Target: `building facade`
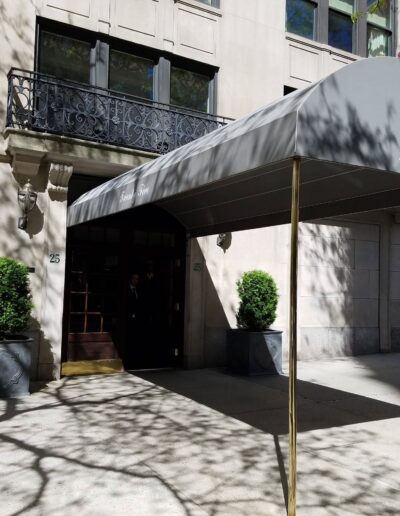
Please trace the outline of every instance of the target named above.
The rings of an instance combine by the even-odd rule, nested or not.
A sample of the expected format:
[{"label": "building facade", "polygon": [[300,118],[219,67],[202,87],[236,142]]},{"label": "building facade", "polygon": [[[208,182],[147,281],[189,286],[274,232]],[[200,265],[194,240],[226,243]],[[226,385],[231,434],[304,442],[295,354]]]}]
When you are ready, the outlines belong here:
[{"label": "building facade", "polygon": [[[234,325],[237,306],[236,282],[242,272],[256,268],[269,271],[278,283],[280,298],[276,327],[287,336],[289,227],[281,226],[226,234],[223,245],[217,245],[217,235],[195,239],[188,238],[178,223],[165,213],[152,208],[66,230],[67,205],[81,194],[97,185],[242,116],[267,103],[319,79],[357,59],[383,55],[397,55],[397,4],[389,1],[379,11],[352,19],[353,14],[365,12],[371,2],[362,0],[194,0],[2,0],[0,119],[2,132],[0,161],[1,207],[0,255],[18,258],[30,267],[34,306],[31,334],[34,338],[32,378],[56,378],[73,363],[121,361],[128,367],[158,367],[168,365],[191,367],[221,366],[225,360],[225,329]],[[303,359],[400,350],[400,217],[395,209],[300,224],[299,357]],[[147,287],[144,312],[146,321],[134,346],[127,326],[128,278],[135,273]],[[20,212],[16,194],[29,180],[38,197],[25,229],[16,228]],[[367,85],[364,93],[373,100],[373,85]]]}]

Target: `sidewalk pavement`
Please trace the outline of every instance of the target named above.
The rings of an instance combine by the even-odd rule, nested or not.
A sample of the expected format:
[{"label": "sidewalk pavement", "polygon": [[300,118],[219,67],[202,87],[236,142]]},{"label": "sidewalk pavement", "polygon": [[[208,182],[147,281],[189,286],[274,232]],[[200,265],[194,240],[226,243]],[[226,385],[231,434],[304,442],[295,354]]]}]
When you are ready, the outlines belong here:
[{"label": "sidewalk pavement", "polygon": [[[237,377],[222,371],[209,369],[189,371],[159,371],[70,378],[51,383],[43,390],[23,399],[0,401],[0,515],[84,516],[111,515],[227,515],[272,516],[286,514],[287,484],[287,377]],[[298,514],[303,516],[324,515],[400,515],[400,354],[389,354],[299,363]]]}]

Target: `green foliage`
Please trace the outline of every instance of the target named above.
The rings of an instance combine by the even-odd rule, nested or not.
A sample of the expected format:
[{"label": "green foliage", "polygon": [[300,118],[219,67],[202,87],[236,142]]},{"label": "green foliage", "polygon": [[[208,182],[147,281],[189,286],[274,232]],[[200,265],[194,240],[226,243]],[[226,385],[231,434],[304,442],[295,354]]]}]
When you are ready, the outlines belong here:
[{"label": "green foliage", "polygon": [[276,312],[279,296],[277,287],[273,278],[267,273],[263,271],[255,270],[253,271],[245,272],[238,281],[237,285],[240,301],[239,309],[237,315],[237,319],[238,327],[252,331],[263,331],[269,328],[276,318]]},{"label": "green foliage", "polygon": [[25,330],[28,326],[32,306],[28,275],[28,268],[23,264],[10,258],[0,257],[0,339],[9,334],[13,334]]},{"label": "green foliage", "polygon": [[386,8],[388,0],[374,0],[369,6],[367,10],[368,11],[356,11],[351,17],[353,23],[355,23],[363,16],[364,16],[368,14],[378,14]]}]

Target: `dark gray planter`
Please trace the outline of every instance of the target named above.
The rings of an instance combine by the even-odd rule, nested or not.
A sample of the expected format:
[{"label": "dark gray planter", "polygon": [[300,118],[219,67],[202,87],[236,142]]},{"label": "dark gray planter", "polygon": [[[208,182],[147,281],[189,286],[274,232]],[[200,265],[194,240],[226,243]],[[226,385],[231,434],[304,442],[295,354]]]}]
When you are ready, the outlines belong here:
[{"label": "dark gray planter", "polygon": [[0,340],[0,397],[5,398],[12,398],[25,396],[29,394],[29,377],[31,361],[31,350],[33,339],[25,337],[19,336],[17,338]]},{"label": "dark gray planter", "polygon": [[240,374],[249,375],[274,374],[282,374],[282,331],[269,330],[261,332],[255,332],[236,329],[231,329],[227,331],[227,366],[230,371]]}]

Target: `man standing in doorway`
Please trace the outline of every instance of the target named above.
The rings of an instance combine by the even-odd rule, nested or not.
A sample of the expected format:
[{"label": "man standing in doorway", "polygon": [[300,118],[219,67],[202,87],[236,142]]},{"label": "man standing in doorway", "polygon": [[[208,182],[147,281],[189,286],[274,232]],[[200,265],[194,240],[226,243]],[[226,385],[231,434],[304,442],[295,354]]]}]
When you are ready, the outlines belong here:
[{"label": "man standing in doorway", "polygon": [[136,271],[130,274],[128,287],[127,300],[127,317],[128,315],[127,328],[126,355],[128,368],[135,367],[134,359],[138,354],[141,344],[142,346],[141,339],[142,315],[141,310],[141,298],[139,289],[140,277]]}]

